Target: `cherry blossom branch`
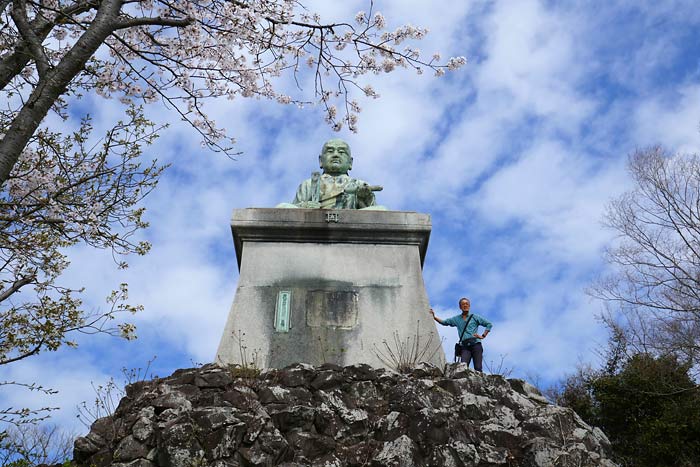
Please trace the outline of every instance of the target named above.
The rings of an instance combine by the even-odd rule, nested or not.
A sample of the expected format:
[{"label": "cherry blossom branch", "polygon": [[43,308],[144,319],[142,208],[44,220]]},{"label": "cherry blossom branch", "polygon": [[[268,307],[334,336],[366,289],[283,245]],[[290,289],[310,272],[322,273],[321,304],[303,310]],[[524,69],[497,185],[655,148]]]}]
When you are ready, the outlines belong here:
[{"label": "cherry blossom branch", "polygon": [[0,295],[0,302],[2,302],[18,291],[23,287],[31,283],[35,280],[36,276],[32,275],[33,276],[28,276],[14,281],[14,282],[8,289],[4,290]]},{"label": "cherry blossom branch", "polygon": [[8,179],[11,170],[17,161],[22,150],[28,142],[49,110],[55,103],[73,78],[80,71],[111,32],[112,22],[118,13],[121,5],[120,0],[104,0],[101,4],[96,17],[87,30],[52,70],[51,75],[40,80],[37,86],[31,94],[27,105],[23,106],[0,142],[0,185]]},{"label": "cherry blossom branch", "polygon": [[26,42],[28,48],[31,52],[37,66],[37,69],[40,77],[44,77],[50,68],[50,64],[47,58],[44,50],[39,39],[30,25],[26,13],[26,4],[24,0],[14,0],[11,16],[17,27],[21,35]]},{"label": "cherry blossom branch", "polygon": [[[427,31],[410,25],[384,32],[385,20],[370,1],[369,16],[361,11],[355,18],[358,26],[346,21],[323,23],[318,15],[308,13],[300,2],[271,0],[219,0],[183,2],[160,0],[153,2],[106,0],[101,2],[74,2],[66,6],[33,3],[36,12],[34,30],[37,36],[52,33],[59,46],[46,45],[47,58],[53,67],[46,73],[27,67],[26,41],[18,33],[15,47],[13,34],[0,35],[0,48],[15,49],[0,62],[0,82],[15,80],[16,92],[3,85],[2,91],[25,100],[26,89],[32,89],[25,104],[9,111],[6,120],[12,136],[0,139],[0,182],[4,181],[4,167],[14,164],[12,157],[26,141],[14,139],[15,130],[29,128],[49,111],[43,99],[52,98],[55,111],[64,116],[65,104],[53,90],[62,89],[72,92],[95,91],[106,98],[118,93],[122,102],[131,102],[138,97],[149,103],[159,98],[197,130],[211,149],[231,151],[219,143],[227,135],[206,113],[202,105],[209,98],[258,96],[287,104],[305,105],[310,99],[285,95],[276,89],[276,79],[288,71],[300,91],[303,59],[313,70],[315,100],[324,107],[327,121],[338,131],[345,122],[355,131],[359,105],[351,99],[350,92],[359,89],[368,97],[379,96],[371,87],[358,84],[359,77],[367,73],[389,72],[397,68],[411,68],[421,73],[423,67],[431,68],[439,75],[464,63],[464,59],[452,60],[445,66],[421,59],[418,50],[410,47],[394,50],[403,41],[421,39]],[[59,76],[73,61],[65,62],[78,44],[97,29],[110,32],[97,38],[97,46],[106,45],[110,48],[109,58],[90,56],[74,72],[70,85]],[[338,117],[334,101],[342,101],[344,117]],[[32,113],[24,112],[28,106],[36,110]],[[112,15],[102,15],[109,9]],[[341,52],[347,47],[350,53]]]},{"label": "cherry blossom branch", "polygon": [[172,27],[184,27],[189,25],[193,22],[192,18],[182,18],[148,17],[143,17],[139,18],[121,19],[114,25],[114,30],[124,29],[133,27],[153,25]]},{"label": "cherry blossom branch", "polygon": [[0,356],[0,365],[4,365],[16,362],[22,360],[39,353],[45,342],[41,341],[35,347],[14,357],[4,359]]},{"label": "cherry blossom branch", "polygon": [[[72,24],[79,25],[79,23],[73,20],[73,15],[79,15],[94,9],[98,6],[95,1],[88,0],[79,2],[61,9],[51,8],[41,4],[41,8],[56,13],[56,20],[52,22],[42,15],[38,15],[30,24],[30,29],[36,31],[37,42],[41,44],[48,36],[53,28],[59,24]],[[13,77],[17,76],[30,61],[32,56],[27,43],[23,41],[17,44],[12,53],[8,54],[0,60],[0,89],[5,89]]]}]

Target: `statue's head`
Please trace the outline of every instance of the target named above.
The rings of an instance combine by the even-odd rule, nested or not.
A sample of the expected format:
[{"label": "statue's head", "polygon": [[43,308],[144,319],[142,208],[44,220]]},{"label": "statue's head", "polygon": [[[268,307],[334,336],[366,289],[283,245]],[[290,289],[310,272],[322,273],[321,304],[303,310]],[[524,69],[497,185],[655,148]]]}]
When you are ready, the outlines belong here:
[{"label": "statue's head", "polygon": [[319,158],[320,166],[326,174],[335,175],[346,174],[352,167],[352,159],[349,145],[344,141],[340,139],[331,139],[324,144]]}]

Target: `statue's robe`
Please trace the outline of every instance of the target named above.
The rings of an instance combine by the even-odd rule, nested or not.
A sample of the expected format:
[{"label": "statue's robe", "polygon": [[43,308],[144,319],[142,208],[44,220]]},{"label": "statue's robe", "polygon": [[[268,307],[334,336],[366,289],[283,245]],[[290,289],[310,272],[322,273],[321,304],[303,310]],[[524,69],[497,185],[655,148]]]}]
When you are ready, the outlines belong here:
[{"label": "statue's robe", "polygon": [[351,177],[345,174],[334,176],[327,174],[318,175],[314,174],[311,178],[304,180],[299,186],[295,197],[292,203],[298,207],[306,207],[306,203],[310,201],[320,202],[322,209],[358,209],[367,207],[376,206],[376,198],[372,192],[371,201],[368,206],[359,206],[356,195],[357,188],[367,183]]}]

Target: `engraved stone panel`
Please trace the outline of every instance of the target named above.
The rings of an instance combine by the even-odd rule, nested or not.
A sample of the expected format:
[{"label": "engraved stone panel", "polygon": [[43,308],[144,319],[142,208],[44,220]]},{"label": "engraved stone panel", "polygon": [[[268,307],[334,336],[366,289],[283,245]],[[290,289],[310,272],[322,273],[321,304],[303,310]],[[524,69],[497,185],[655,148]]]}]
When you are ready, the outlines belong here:
[{"label": "engraved stone panel", "polygon": [[349,329],[354,327],[357,323],[358,307],[358,291],[321,290],[308,290],[306,296],[306,322],[309,327],[336,327]]}]

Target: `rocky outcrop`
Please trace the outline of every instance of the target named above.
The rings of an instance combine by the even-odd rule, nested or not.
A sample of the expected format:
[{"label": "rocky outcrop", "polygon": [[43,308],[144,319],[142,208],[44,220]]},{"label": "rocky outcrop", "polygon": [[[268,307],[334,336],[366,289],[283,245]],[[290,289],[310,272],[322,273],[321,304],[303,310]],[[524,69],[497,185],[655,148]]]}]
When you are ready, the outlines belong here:
[{"label": "rocky outcrop", "polygon": [[362,365],[344,367],[325,365],[316,368],[301,363],[279,370],[268,370],[257,376],[213,365],[176,371],[171,377],[130,385],[114,416],[95,421],[88,435],[76,440],[74,455],[77,465],[98,467],[299,466],[327,467],[378,466],[412,467],[427,466],[465,467],[478,466],[615,466],[607,457],[609,444],[603,432],[584,423],[572,410],[549,404],[534,387],[521,380],[507,380],[500,376],[477,373],[462,364],[448,364],[444,370],[422,364],[408,376]]}]

